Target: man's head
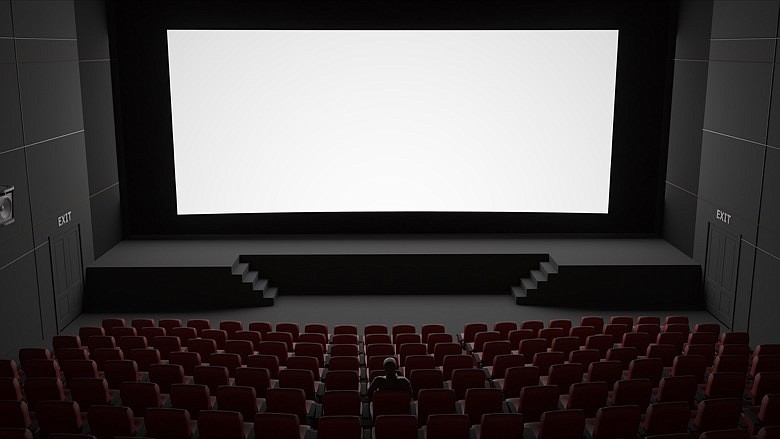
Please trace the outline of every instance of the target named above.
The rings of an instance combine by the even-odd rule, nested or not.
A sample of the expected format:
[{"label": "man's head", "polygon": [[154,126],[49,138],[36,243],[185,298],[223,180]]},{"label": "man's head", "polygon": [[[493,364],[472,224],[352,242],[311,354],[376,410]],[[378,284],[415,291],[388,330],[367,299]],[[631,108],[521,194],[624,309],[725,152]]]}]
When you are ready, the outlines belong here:
[{"label": "man's head", "polygon": [[388,374],[395,374],[398,368],[396,361],[393,357],[389,357],[384,360],[383,365],[384,370]]}]

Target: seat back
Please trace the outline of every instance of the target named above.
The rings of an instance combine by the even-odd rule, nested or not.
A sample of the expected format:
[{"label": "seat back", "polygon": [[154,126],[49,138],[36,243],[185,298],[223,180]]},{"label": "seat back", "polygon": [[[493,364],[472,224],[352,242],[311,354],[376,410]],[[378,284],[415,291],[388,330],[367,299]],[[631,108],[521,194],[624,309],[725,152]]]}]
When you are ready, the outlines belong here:
[{"label": "seat back", "polygon": [[374,394],[371,404],[372,419],[376,420],[377,416],[384,415],[402,414],[406,415],[410,414],[410,400],[408,392],[396,391],[379,391]]},{"label": "seat back", "polygon": [[377,439],[416,439],[418,434],[417,425],[417,421],[414,416],[407,414],[397,414],[393,415],[382,415],[377,417],[374,421],[374,425],[372,433],[372,438]]},{"label": "seat back", "polygon": [[462,352],[462,348],[458,343],[452,342],[440,342],[435,345],[433,354],[436,361],[437,366],[443,366],[444,357],[450,355],[460,355]]},{"label": "seat back", "polygon": [[17,378],[5,377],[0,377],[0,400],[17,401],[21,401],[23,398],[21,387]]},{"label": "seat back", "polygon": [[657,387],[663,373],[663,361],[658,358],[638,358],[630,363],[627,375],[627,379],[645,378],[649,379],[653,387]]},{"label": "seat back", "polygon": [[305,393],[302,389],[288,388],[269,388],[266,394],[266,412],[277,413],[285,413],[297,416],[299,424],[305,424],[307,419],[307,410]]},{"label": "seat back", "polygon": [[428,416],[434,414],[451,414],[456,413],[456,404],[455,393],[452,389],[441,388],[437,389],[423,389],[418,393],[416,405],[418,424],[421,427],[427,423]]},{"label": "seat back", "polygon": [[137,432],[137,427],[134,418],[134,413],[129,407],[123,406],[101,405],[92,405],[88,411],[88,416],[90,433],[98,439],[112,439],[117,436],[135,436]]},{"label": "seat back", "polygon": [[132,360],[110,360],[105,362],[104,371],[104,376],[110,389],[119,389],[122,382],[126,381],[137,382],[139,378],[137,364]]},{"label": "seat back", "polygon": [[585,424],[585,416],[582,410],[573,409],[575,410],[555,410],[546,412],[542,414],[537,439],[560,438],[569,438],[582,437]]},{"label": "seat back", "polygon": [[428,416],[426,428],[426,439],[469,439],[470,421],[468,416],[464,414],[437,414]]},{"label": "seat back", "polygon": [[362,400],[359,391],[355,390],[327,390],[322,397],[322,416],[361,416]]},{"label": "seat back", "polygon": [[538,338],[542,338],[546,340],[548,348],[552,348],[553,339],[565,337],[569,333],[562,328],[544,328],[539,331]]},{"label": "seat back", "polygon": [[442,371],[440,369],[417,369],[412,372],[410,378],[409,378],[414,398],[418,397],[420,391],[424,389],[440,389],[445,387]]},{"label": "seat back", "polygon": [[569,335],[578,337],[580,341],[581,346],[585,345],[588,337],[596,334],[596,329],[591,326],[575,326],[570,330]]},{"label": "seat back", "polygon": [[276,324],[276,332],[285,332],[291,334],[293,342],[296,343],[300,340],[298,340],[300,333],[300,328],[297,323],[289,322],[280,322]]},{"label": "seat back", "polygon": [[[233,341],[249,341],[252,346],[252,350],[257,350],[259,344],[262,339],[261,333],[257,331],[244,330],[240,330],[235,333],[233,337]],[[228,344],[226,344],[226,349],[228,349]]]},{"label": "seat back", "polygon": [[464,399],[467,389],[482,388],[486,387],[486,377],[483,370],[479,369],[467,368],[469,369],[455,369],[452,374],[452,379],[450,382],[450,387],[455,391],[456,397],[459,400]]},{"label": "seat back", "polygon": [[688,403],[684,402],[670,402],[666,403],[656,403],[648,406],[643,425],[646,434],[650,436],[654,435],[684,433],[688,432],[688,424],[690,417],[690,409]]},{"label": "seat back", "polygon": [[255,413],[259,412],[260,409],[257,398],[257,393],[253,387],[245,386],[219,386],[216,395],[217,405],[220,410],[232,411],[241,413],[244,419],[252,419]]},{"label": "seat back", "polygon": [[210,366],[201,365],[195,367],[193,374],[194,383],[206,385],[212,393],[216,394],[217,388],[222,385],[230,385],[230,379],[227,367],[221,366]]},{"label": "seat back", "polygon": [[56,378],[33,378],[25,379],[24,388],[24,392],[30,411],[37,411],[37,406],[40,401],[53,400],[63,401],[66,399],[62,381]]},{"label": "seat back", "polygon": [[316,392],[314,377],[310,370],[296,369],[285,369],[279,371],[279,386],[285,388],[294,388],[303,390],[307,400],[314,400]]},{"label": "seat back", "polygon": [[474,359],[471,355],[463,354],[457,354],[455,355],[449,355],[445,356],[442,365],[442,371],[445,380],[451,380],[452,378],[453,371],[459,369],[466,369],[476,367]]},{"label": "seat back", "polygon": [[358,370],[335,370],[333,371],[329,371],[325,377],[325,381],[324,382],[326,390],[356,390],[360,388],[360,378]]},{"label": "seat back", "polygon": [[83,426],[83,422],[79,405],[74,401],[40,401],[37,407],[36,416],[40,431],[40,438],[45,439],[52,433],[78,434]]},{"label": "seat back", "polygon": [[317,359],[313,357],[293,355],[293,356],[288,357],[287,369],[294,369],[307,370],[311,372],[314,380],[319,382],[320,378],[320,372],[319,363]]},{"label": "seat back", "polygon": [[149,374],[149,381],[157,383],[159,385],[161,393],[169,393],[172,384],[181,384],[186,383],[184,368],[180,365],[174,364],[155,364],[150,365]]},{"label": "seat back", "polygon": [[421,327],[421,334],[422,342],[427,344],[428,338],[431,334],[440,333],[446,333],[446,327],[442,324],[423,324]]},{"label": "seat back", "polygon": [[550,350],[553,351],[563,352],[566,359],[568,359],[571,352],[578,350],[580,348],[579,337],[563,336],[561,337],[557,337],[553,339],[550,346]]},{"label": "seat back", "polygon": [[261,398],[265,397],[267,389],[271,387],[271,379],[268,369],[251,367],[244,368],[241,368],[236,371],[235,382],[235,386],[244,386],[251,387],[255,390],[256,396]]},{"label": "seat back", "polygon": [[278,357],[273,355],[261,354],[251,355],[246,366],[251,367],[264,368],[268,370],[271,379],[278,379],[278,374],[280,370],[280,365]]},{"label": "seat back", "polygon": [[652,392],[652,382],[648,379],[638,379],[620,380],[614,384],[610,402],[612,406],[631,405],[637,405],[641,411],[645,411],[649,404]]},{"label": "seat back", "polygon": [[631,361],[632,361],[638,357],[638,351],[633,347],[615,347],[608,350],[606,356],[606,360],[611,361],[620,361],[622,366],[622,370],[628,370]]},{"label": "seat back", "polygon": [[695,355],[678,355],[674,359],[670,375],[673,376],[680,376],[689,375],[694,377],[697,383],[704,383],[707,365],[703,356]]},{"label": "seat back", "polygon": [[171,406],[177,408],[186,409],[189,413],[192,419],[198,419],[201,410],[212,410],[212,402],[210,390],[206,385],[198,384],[173,384],[170,389],[170,394]]},{"label": "seat back", "polygon": [[542,376],[547,376],[549,370],[552,365],[561,364],[565,364],[565,357],[563,352],[551,351],[545,352],[539,352],[535,354],[533,358],[532,365],[539,367],[540,372]]},{"label": "seat back", "polygon": [[602,334],[605,323],[604,318],[600,316],[583,316],[580,322],[580,326],[590,326],[594,328],[597,334]]},{"label": "seat back", "polygon": [[517,323],[513,321],[502,321],[493,323],[493,331],[499,332],[501,340],[508,340],[508,336],[511,331],[519,329]]},{"label": "seat back", "polygon": [[741,398],[746,384],[746,374],[734,372],[715,372],[710,374],[705,388],[704,393],[707,398]]},{"label": "seat back", "polygon": [[697,409],[696,415],[693,421],[693,425],[699,433],[714,430],[721,430],[738,428],[739,420],[742,414],[742,408],[741,399],[737,398],[717,398],[715,399],[707,399],[700,402]]},{"label": "seat back", "polygon": [[7,428],[23,428],[27,429],[31,428],[32,423],[29,412],[28,405],[25,401],[19,400],[0,400],[0,426]]},{"label": "seat back", "polygon": [[598,350],[602,359],[606,358],[607,352],[610,349],[614,346],[614,341],[612,335],[600,334],[595,334],[587,337],[585,344],[586,349],[594,349]]},{"label": "seat back", "polygon": [[[406,362],[408,357],[416,355],[417,356],[427,356],[427,346],[422,343],[404,343],[397,349],[400,359],[400,366],[406,367]],[[431,355],[431,360],[435,362],[435,360]],[[406,333],[401,335],[407,335]]]},{"label": "seat back", "polygon": [[518,366],[514,367],[511,367],[506,370],[504,381],[503,379],[502,389],[506,398],[512,398],[519,397],[523,388],[530,386],[535,386],[539,385],[540,371],[538,367],[534,366]]},{"label": "seat back", "polygon": [[362,439],[363,435],[363,431],[360,416],[323,416],[318,420],[317,431],[317,439]]},{"label": "seat back", "polygon": [[518,353],[525,356],[526,361],[533,359],[535,354],[541,352],[547,351],[547,341],[542,338],[534,338],[530,339],[524,339],[519,342]]},{"label": "seat back", "polygon": [[598,382],[576,383],[571,385],[568,395],[568,400],[565,409],[582,409],[586,417],[591,418],[595,417],[599,408],[606,406],[609,388],[605,382],[599,381]]},{"label": "seat back", "polygon": [[548,328],[559,328],[563,329],[565,334],[568,334],[573,325],[572,321],[569,319],[554,319],[549,321]]},{"label": "seat back", "polygon": [[153,348],[147,348],[145,349],[133,349],[128,353],[128,358],[135,361],[138,367],[139,371],[148,372],[151,365],[161,363],[162,359],[158,350]]},{"label": "seat back", "polygon": [[551,366],[548,373],[548,384],[558,386],[561,395],[568,393],[569,389],[571,385],[582,381],[583,372],[582,365],[577,363],[569,363],[565,364],[559,364]]},{"label": "seat back", "polygon": [[296,415],[287,413],[269,412],[255,414],[254,419],[254,430],[256,439],[302,439],[301,429],[306,427],[300,424],[299,419]]},{"label": "seat back", "polygon": [[517,407],[517,411],[523,414],[525,422],[539,422],[543,413],[549,411],[558,409],[559,393],[557,386],[528,386],[523,388],[520,393]]},{"label": "seat back", "polygon": [[187,410],[174,408],[151,408],[146,410],[144,421],[148,436],[157,439],[188,439],[192,437],[193,433],[192,427],[190,421],[190,415]]},{"label": "seat back", "polygon": [[427,346],[427,352],[430,354],[434,354],[436,344],[441,343],[453,343],[453,338],[452,334],[444,333],[430,333],[428,337],[425,342]]},{"label": "seat back", "polygon": [[98,373],[97,364],[92,360],[86,360],[82,359],[80,360],[66,360],[62,361],[62,369],[67,383],[76,378],[98,378]]},{"label": "seat back", "polygon": [[464,324],[464,329],[462,335],[462,341],[465,343],[469,343],[474,342],[476,334],[480,332],[488,331],[488,327],[486,323],[480,322],[472,322]]},{"label": "seat back", "polygon": [[641,419],[641,412],[638,406],[628,405],[624,406],[615,406],[598,408],[592,435],[592,439],[630,438],[637,437],[638,430]]},{"label": "seat back", "polygon": [[483,331],[475,334],[474,339],[472,346],[471,352],[482,352],[484,348],[485,343],[491,341],[497,341],[502,339],[500,333],[496,331]]},{"label": "seat back", "polygon": [[346,345],[359,345],[359,337],[355,334],[334,334],[331,341],[331,345],[343,344]]},{"label": "seat back", "polygon": [[769,394],[780,393],[780,372],[761,372],[756,375],[750,390],[753,405],[759,405],[765,395]]},{"label": "seat back", "polygon": [[576,350],[571,352],[568,359],[569,363],[577,363],[582,365],[584,371],[593,363],[598,362],[601,360],[599,351],[594,349],[582,349],[580,350]]},{"label": "seat back", "polygon": [[[500,389],[490,388],[471,388],[466,391],[463,407],[463,413],[468,416],[471,425],[480,424],[483,414],[490,413],[503,413],[503,408],[504,398]],[[604,399],[606,400],[606,394]]]},{"label": "seat back", "polygon": [[72,400],[77,402],[82,410],[86,411],[93,405],[109,404],[111,401],[108,385],[105,379],[101,378],[74,378],[69,384]]},{"label": "seat back", "polygon": [[317,361],[318,367],[322,367],[325,362],[325,354],[323,345],[319,343],[303,342],[297,342],[294,348],[294,354],[297,356],[306,356],[315,358]]},{"label": "seat back", "polygon": [[[202,361],[208,363],[210,360],[211,355],[217,352],[217,345],[216,341],[212,339],[200,338],[189,339],[188,351],[193,352],[197,352],[200,356]],[[286,354],[286,347],[285,352]]]},{"label": "seat back", "polygon": [[194,373],[195,367],[202,364],[200,355],[198,352],[182,351],[180,352],[171,352],[168,360],[169,364],[181,365],[186,375],[190,376]]},{"label": "seat back", "polygon": [[120,383],[120,394],[122,405],[131,408],[135,416],[145,416],[146,409],[152,407],[162,407],[163,403],[161,397],[159,387],[156,383],[144,382],[128,382]]},{"label": "seat back", "polygon": [[425,354],[427,355],[411,355],[407,356],[404,365],[404,374],[407,378],[411,376],[412,371],[419,369],[432,369],[436,367],[436,363],[435,358],[431,355]]},{"label": "seat back", "polygon": [[518,413],[487,413],[482,416],[479,425],[479,439],[523,439],[524,422],[522,414]]},{"label": "seat back", "polygon": [[489,367],[490,371],[490,379],[500,379],[505,378],[507,369],[511,367],[524,366],[525,362],[524,356],[517,354],[502,354],[494,357],[492,365]]},{"label": "seat back", "polygon": [[696,393],[698,388],[698,384],[695,377],[691,375],[684,375],[682,376],[670,376],[661,379],[656,397],[656,401],[661,402],[669,402],[682,401],[687,402],[693,409]]},{"label": "seat back", "polygon": [[230,339],[234,336],[236,332],[243,330],[243,325],[241,321],[233,320],[224,320],[219,322],[218,328],[227,332],[228,336],[228,339]]},{"label": "seat back", "polygon": [[[244,427],[244,416],[240,413],[235,411],[213,410],[205,410],[200,412],[198,423],[198,437],[201,439],[244,439],[246,435]],[[251,416],[254,417],[254,412]]]},{"label": "seat back", "polygon": [[[588,369],[586,380],[588,382],[605,382],[608,388],[612,388],[613,385],[622,378],[623,364],[619,361],[602,361],[591,363]],[[587,417],[593,417],[590,415],[586,414]]]}]

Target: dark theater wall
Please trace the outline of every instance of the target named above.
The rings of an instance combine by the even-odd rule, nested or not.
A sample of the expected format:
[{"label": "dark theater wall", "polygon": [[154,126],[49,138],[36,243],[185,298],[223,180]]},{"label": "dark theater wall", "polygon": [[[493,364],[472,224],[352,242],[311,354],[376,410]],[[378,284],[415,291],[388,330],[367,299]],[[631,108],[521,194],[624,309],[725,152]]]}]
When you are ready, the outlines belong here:
[{"label": "dark theater wall", "polygon": [[103,1],[92,0],[0,0],[0,185],[14,185],[15,222],[0,228],[0,333],[14,333],[15,341],[0,336],[0,355],[12,358],[20,345],[42,345],[81,312],[83,268],[121,239],[121,226],[119,221],[116,155],[107,32]]},{"label": "dark theater wall", "polygon": [[708,310],[733,330],[750,331],[753,343],[777,341],[776,310],[780,308],[780,229],[777,225],[780,218],[780,84],[777,49],[780,0],[682,0],[679,14],[667,168],[664,225],[665,238],[702,264],[708,296]]}]

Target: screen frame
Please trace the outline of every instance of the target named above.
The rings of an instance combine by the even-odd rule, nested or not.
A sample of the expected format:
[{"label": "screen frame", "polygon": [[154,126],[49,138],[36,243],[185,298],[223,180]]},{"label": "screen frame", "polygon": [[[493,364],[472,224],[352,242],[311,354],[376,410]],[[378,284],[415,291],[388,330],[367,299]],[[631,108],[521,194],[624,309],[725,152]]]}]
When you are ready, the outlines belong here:
[{"label": "screen frame", "polygon": [[[394,2],[310,1],[158,1],[133,2],[111,1],[108,8],[117,132],[123,227],[125,236],[297,234],[603,234],[657,235],[661,232],[665,167],[675,23],[673,0],[628,2],[595,0],[574,2],[558,0],[472,3],[463,1]],[[177,215],[176,207],[166,29],[618,29],[619,36],[609,203],[609,214],[458,212],[345,212]]]}]

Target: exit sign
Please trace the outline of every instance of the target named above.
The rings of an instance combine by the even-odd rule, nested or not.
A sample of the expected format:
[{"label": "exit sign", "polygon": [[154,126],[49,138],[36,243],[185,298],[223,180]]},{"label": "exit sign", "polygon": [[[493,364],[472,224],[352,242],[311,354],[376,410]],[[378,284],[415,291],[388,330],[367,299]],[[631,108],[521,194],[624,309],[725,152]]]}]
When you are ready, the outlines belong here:
[{"label": "exit sign", "polygon": [[730,224],[731,214],[729,214],[725,212],[720,210],[716,210],[716,219],[717,219],[727,224]]}]

